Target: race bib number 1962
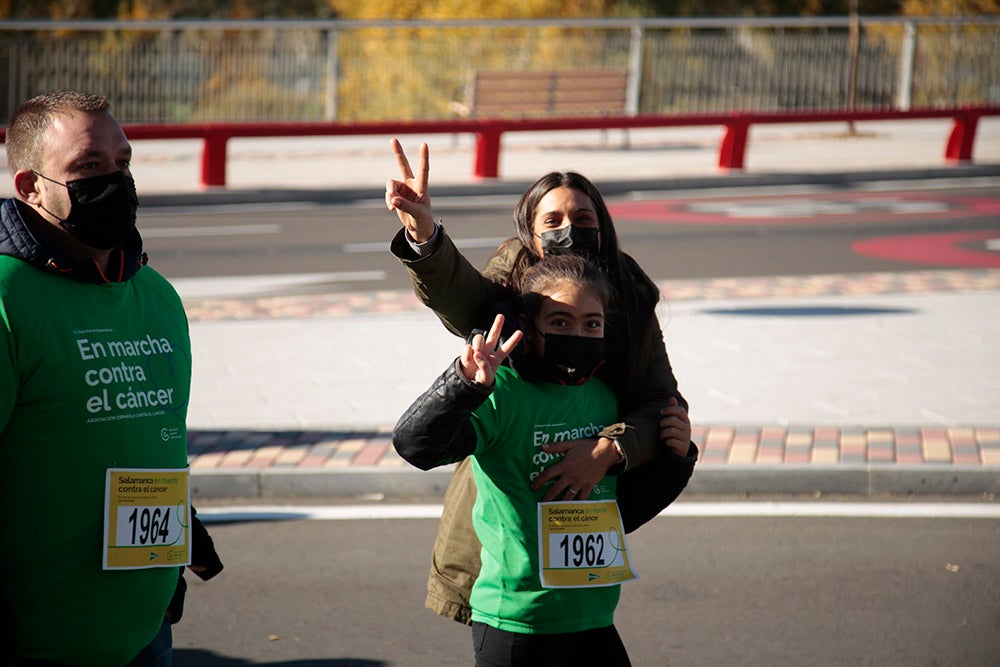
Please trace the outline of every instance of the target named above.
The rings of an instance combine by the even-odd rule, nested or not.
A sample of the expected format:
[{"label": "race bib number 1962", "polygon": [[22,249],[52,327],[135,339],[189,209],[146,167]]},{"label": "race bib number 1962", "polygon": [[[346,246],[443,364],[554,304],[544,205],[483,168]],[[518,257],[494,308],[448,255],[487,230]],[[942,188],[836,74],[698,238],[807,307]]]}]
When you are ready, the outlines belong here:
[{"label": "race bib number 1962", "polygon": [[638,578],[631,565],[617,502],[612,501],[580,501],[539,503],[538,510],[540,578],[543,588],[610,586]]},{"label": "race bib number 1962", "polygon": [[159,567],[173,567],[190,564],[190,496],[188,480],[189,471],[185,469],[108,469],[105,500],[103,569],[139,569]]}]

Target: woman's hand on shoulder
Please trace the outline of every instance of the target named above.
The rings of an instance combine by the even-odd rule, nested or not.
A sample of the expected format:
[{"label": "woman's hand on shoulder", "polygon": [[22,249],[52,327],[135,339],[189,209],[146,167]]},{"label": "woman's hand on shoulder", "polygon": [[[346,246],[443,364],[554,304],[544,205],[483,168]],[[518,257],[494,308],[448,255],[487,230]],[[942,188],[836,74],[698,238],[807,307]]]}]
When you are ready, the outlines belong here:
[{"label": "woman's hand on shoulder", "polygon": [[510,338],[501,344],[500,340],[504,319],[504,315],[498,314],[495,319],[491,328],[485,337],[481,334],[476,334],[471,343],[467,343],[460,358],[460,365],[463,373],[468,380],[487,385],[493,385],[497,369],[519,342],[524,334],[519,330],[515,331]]},{"label": "woman's hand on shoulder", "polygon": [[434,219],[428,189],[429,163],[429,149],[426,143],[421,143],[418,171],[415,176],[408,159],[398,139],[393,138],[391,143],[392,149],[401,173],[401,180],[391,179],[387,181],[385,198],[387,209],[394,211],[415,242],[422,243],[430,239],[435,230]]}]

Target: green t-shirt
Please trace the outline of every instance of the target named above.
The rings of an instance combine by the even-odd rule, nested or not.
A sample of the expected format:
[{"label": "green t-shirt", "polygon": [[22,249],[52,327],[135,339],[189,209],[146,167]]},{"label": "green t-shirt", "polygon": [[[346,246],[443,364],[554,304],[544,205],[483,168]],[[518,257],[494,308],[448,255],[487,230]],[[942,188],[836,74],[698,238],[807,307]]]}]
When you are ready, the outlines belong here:
[{"label": "green t-shirt", "polygon": [[[542,452],[541,444],[596,437],[601,428],[618,420],[617,402],[610,389],[595,377],[581,386],[564,386],[546,382],[526,383],[511,368],[501,367],[497,372],[495,392],[471,415],[478,441],[472,464],[478,492],[472,519],[482,546],[482,567],[471,594],[472,619],[506,631],[535,634],[569,633],[611,625],[621,586],[547,589],[541,586],[538,560],[537,505],[549,486],[534,492],[530,486],[534,477],[561,458]],[[606,476],[588,497],[592,500],[616,498],[616,478]]]},{"label": "green t-shirt", "polygon": [[104,572],[102,556],[105,484],[107,468],[187,468],[185,420],[191,380],[191,353],[187,322],[180,299],[168,282],[147,266],[128,281],[99,285],[79,282],[44,271],[12,257],[0,256],[0,467],[6,476],[0,488],[0,504],[4,509],[0,545],[5,570],[0,582],[0,604],[12,618],[15,655],[69,664],[108,667],[125,664],[155,636],[178,581],[178,567]]}]

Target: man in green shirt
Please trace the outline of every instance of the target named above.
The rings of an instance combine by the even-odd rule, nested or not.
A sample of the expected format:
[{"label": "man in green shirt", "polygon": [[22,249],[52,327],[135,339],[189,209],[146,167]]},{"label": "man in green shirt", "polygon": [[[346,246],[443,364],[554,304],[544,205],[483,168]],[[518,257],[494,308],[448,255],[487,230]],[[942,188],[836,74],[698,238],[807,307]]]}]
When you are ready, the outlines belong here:
[{"label": "man in green shirt", "polygon": [[[138,201],[130,169],[131,147],[104,97],[64,92],[37,96],[21,105],[11,118],[6,134],[7,155],[17,197],[0,202],[0,467],[5,473],[0,502],[6,511],[0,542],[6,574],[0,581],[0,663],[18,665],[170,665],[171,646],[168,608],[178,586],[182,566],[191,562],[192,526],[187,480],[186,419],[191,373],[191,349],[186,317],[176,290],[147,264],[135,223]],[[201,574],[213,574],[222,568],[208,541]]]}]

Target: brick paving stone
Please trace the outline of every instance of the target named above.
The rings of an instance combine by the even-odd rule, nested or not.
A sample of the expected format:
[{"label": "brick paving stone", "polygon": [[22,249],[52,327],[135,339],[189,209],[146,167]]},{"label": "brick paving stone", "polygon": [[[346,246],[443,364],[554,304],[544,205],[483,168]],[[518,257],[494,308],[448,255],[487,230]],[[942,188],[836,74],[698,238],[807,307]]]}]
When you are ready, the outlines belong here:
[{"label": "brick paving stone", "polygon": [[896,446],[897,456],[916,457],[922,461],[923,452],[921,443],[921,439],[918,431],[903,432],[897,431],[896,436]]},{"label": "brick paving stone", "polygon": [[893,448],[870,448],[868,452],[868,462],[877,463],[887,463],[896,461],[896,454]]},{"label": "brick paving stone", "polygon": [[352,464],[356,455],[366,444],[367,440],[355,437],[347,437],[339,442],[335,452],[327,460],[325,465],[328,467],[341,467],[348,466]]},{"label": "brick paving stone", "polygon": [[953,463],[962,465],[979,464],[981,461],[979,444],[976,439],[975,429],[970,428],[953,428],[948,431],[951,444]]},{"label": "brick paving stone", "polygon": [[755,462],[757,457],[758,441],[758,434],[755,430],[751,432],[743,430],[735,432],[729,448],[728,462],[736,464],[750,464]]},{"label": "brick paving stone", "polygon": [[815,447],[812,449],[810,462],[817,465],[833,465],[840,463],[840,453],[838,448],[822,447]]},{"label": "brick paving stone", "polygon": [[247,462],[246,467],[251,468],[266,468],[271,466],[281,453],[284,450],[280,447],[272,445],[266,445],[257,449],[252,452],[252,458]]},{"label": "brick paving stone", "polygon": [[922,429],[922,446],[925,461],[932,462],[950,462],[952,458],[951,446],[948,440],[947,433],[944,429]]},{"label": "brick paving stone", "polygon": [[841,432],[840,441],[841,463],[853,464],[862,463],[867,462],[867,440],[866,435],[862,432],[845,429]]},{"label": "brick paving stone", "polygon": [[341,468],[350,467],[353,462],[353,454],[348,456],[346,455],[342,455],[339,451],[337,454],[327,457],[323,467],[330,468]]},{"label": "brick paving stone", "polygon": [[753,463],[768,464],[785,463],[785,454],[782,449],[768,448],[758,448],[756,457]]},{"label": "brick paving stone", "polygon": [[334,456],[338,450],[337,446],[331,443],[322,443],[309,447],[309,456],[321,456],[327,458]]},{"label": "brick paving stone", "polygon": [[253,451],[243,450],[233,450],[224,454],[218,463],[218,468],[240,468],[245,467],[246,463],[252,459]]},{"label": "brick paving stone", "polygon": [[829,427],[817,427],[813,429],[813,440],[814,446],[827,442],[832,443],[836,446],[839,446],[840,430],[839,428]]},{"label": "brick paving stone", "polygon": [[724,462],[728,460],[730,450],[734,437],[734,430],[727,427],[716,427],[710,428],[706,436],[703,451],[707,460],[714,460],[718,459]]},{"label": "brick paving stone", "polygon": [[304,459],[308,452],[308,448],[303,445],[293,446],[283,446],[282,451],[273,463],[273,467],[287,467],[296,466]]},{"label": "brick paving stone", "polygon": [[367,444],[357,455],[354,461],[354,465],[363,466],[369,466],[376,465],[389,446],[385,444]]},{"label": "brick paving stone", "polygon": [[967,443],[976,443],[976,433],[975,429],[966,427],[957,427],[955,428],[949,428],[947,432],[952,444]]},{"label": "brick paving stone", "polygon": [[1000,449],[984,449],[980,451],[982,465],[995,466],[1000,466]]},{"label": "brick paving stone", "polygon": [[[766,298],[897,293],[921,293],[933,291],[957,291],[995,289],[1000,286],[1000,269],[974,269],[817,275],[808,277],[779,277],[695,279],[658,281],[657,285],[666,299],[671,301],[746,298]],[[368,312],[405,312],[424,308],[411,290],[385,290],[373,295],[364,293],[219,299],[191,299],[184,301],[189,320],[238,320],[289,317],[299,318],[336,316]]]},{"label": "brick paving stone", "polygon": [[812,463],[813,459],[811,450],[803,450],[801,451],[786,451],[782,462],[789,464],[805,464]]},{"label": "brick paving stone", "polygon": [[311,450],[310,450],[304,458],[298,463],[298,467],[303,468],[319,468],[324,467],[326,462],[329,457],[326,453],[317,453]]},{"label": "brick paving stone", "polygon": [[786,448],[811,448],[814,440],[814,434],[812,430],[805,430],[798,429],[794,430],[789,430],[786,440]]},{"label": "brick paving stone", "polygon": [[385,451],[381,459],[378,463],[378,467],[390,467],[395,468],[409,466],[409,463],[400,457],[393,447],[388,446]]},{"label": "brick paving stone", "polygon": [[189,462],[189,467],[193,470],[214,469],[225,454],[224,452],[213,452],[211,453],[201,454],[194,459],[194,461]]},{"label": "brick paving stone", "polygon": [[982,459],[978,450],[974,452],[956,452],[953,454],[952,461],[953,465],[972,466],[978,466],[982,464]]},{"label": "brick paving stone", "polygon": [[977,444],[972,444],[962,443],[964,444],[952,445],[952,456],[954,461],[957,462],[961,461],[966,462],[974,459],[978,462],[980,459],[980,449]]},{"label": "brick paving stone", "polygon": [[891,429],[869,429],[866,433],[869,445],[876,443],[893,443],[895,439],[895,432]]},{"label": "brick paving stone", "polygon": [[1000,447],[1000,428],[976,428],[976,437],[981,446],[987,446]]}]

